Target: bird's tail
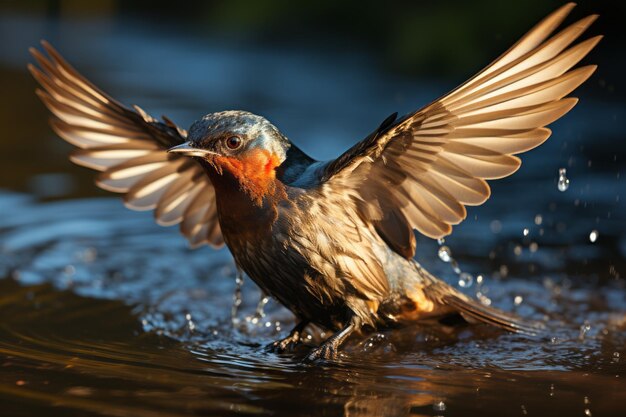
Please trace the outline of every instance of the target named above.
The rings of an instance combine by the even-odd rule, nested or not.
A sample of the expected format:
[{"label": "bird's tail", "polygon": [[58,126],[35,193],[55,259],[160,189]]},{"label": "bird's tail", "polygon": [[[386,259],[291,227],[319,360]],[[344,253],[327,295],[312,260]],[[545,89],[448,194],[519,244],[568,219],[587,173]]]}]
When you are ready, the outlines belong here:
[{"label": "bird's tail", "polygon": [[495,326],[511,332],[519,333],[534,336],[541,336],[545,331],[545,324],[538,322],[525,320],[517,316],[483,304],[476,300],[471,298],[439,279],[435,277],[427,271],[416,264],[419,273],[426,283],[425,293],[436,302],[448,306],[462,316],[464,320],[471,322],[480,322]]}]

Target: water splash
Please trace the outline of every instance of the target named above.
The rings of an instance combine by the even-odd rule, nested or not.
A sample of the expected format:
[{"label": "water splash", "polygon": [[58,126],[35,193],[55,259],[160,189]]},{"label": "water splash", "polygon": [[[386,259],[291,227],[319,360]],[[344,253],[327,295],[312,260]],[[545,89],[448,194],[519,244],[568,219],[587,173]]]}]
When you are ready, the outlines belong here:
[{"label": "water splash", "polygon": [[238,311],[242,303],[242,289],[244,280],[243,271],[238,265],[236,268],[235,287],[233,298],[233,304],[231,310],[231,318],[233,325],[239,324]]},{"label": "water splash", "polygon": [[265,313],[264,309],[270,299],[264,292],[262,292],[258,303],[256,308],[255,315],[261,318],[265,317]]},{"label": "water splash", "polygon": [[[437,243],[441,246],[438,250],[438,255],[441,260],[446,263],[449,263],[452,268],[453,272],[458,275],[458,285],[462,288],[467,288],[471,287],[474,281],[474,277],[470,274],[462,271],[457,261],[453,258],[451,249],[447,246],[444,245],[445,243],[444,239],[438,239]],[[483,282],[483,277],[479,275],[481,283]]]}]

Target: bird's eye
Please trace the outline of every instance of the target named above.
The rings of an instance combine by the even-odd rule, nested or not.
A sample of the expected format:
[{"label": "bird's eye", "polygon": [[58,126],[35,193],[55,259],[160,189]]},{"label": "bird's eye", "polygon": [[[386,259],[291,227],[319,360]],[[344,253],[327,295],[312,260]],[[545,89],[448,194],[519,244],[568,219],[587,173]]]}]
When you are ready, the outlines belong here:
[{"label": "bird's eye", "polygon": [[242,140],[240,137],[236,136],[231,136],[226,139],[226,145],[229,149],[234,150],[238,149],[242,144]]}]

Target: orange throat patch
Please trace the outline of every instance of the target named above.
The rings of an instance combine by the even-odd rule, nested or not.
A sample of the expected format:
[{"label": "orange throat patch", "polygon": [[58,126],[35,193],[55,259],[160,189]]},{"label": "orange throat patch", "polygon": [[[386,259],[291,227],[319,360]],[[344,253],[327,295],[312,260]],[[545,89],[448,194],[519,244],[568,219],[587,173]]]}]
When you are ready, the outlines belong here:
[{"label": "orange throat patch", "polygon": [[275,168],[280,165],[280,161],[277,155],[263,149],[256,149],[240,157],[232,157],[220,156],[215,158],[215,162],[220,168],[229,172],[237,179],[243,191],[247,193],[258,206],[262,205],[264,198],[275,194],[277,190],[276,172]]}]

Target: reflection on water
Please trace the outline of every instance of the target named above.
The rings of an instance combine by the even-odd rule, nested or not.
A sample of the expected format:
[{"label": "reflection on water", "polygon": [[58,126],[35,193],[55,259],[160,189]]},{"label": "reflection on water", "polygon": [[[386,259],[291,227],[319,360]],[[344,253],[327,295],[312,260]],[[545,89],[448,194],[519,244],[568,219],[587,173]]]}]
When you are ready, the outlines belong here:
[{"label": "reflection on water", "polygon": [[[586,100],[556,127],[554,138],[525,158],[523,167],[514,177],[494,184],[492,201],[470,211],[468,220],[445,241],[445,248],[425,238],[418,241],[418,258],[428,268],[479,299],[530,318],[549,321],[550,335],[544,339],[530,339],[478,326],[453,329],[418,327],[384,331],[351,339],[339,364],[319,366],[301,364],[306,346],[291,355],[272,355],[263,349],[293,324],[291,315],[270,300],[263,317],[253,321],[260,293],[247,281],[235,326],[230,316],[236,275],[228,251],[190,250],[174,228],[158,228],[148,214],[129,212],[116,198],[79,198],[96,194],[88,173],[65,162],[66,147],[49,132],[42,107],[35,104],[33,85],[24,75],[25,49],[41,37],[51,38],[70,59],[124,100],[136,102],[158,115],[160,109],[185,124],[204,112],[238,106],[264,113],[313,155],[328,158],[372,129],[391,111],[411,109],[443,92],[432,83],[393,78],[372,68],[367,57],[300,50],[244,50],[224,44],[195,44],[188,39],[166,38],[150,28],[132,30],[102,22],[57,24],[29,16],[0,16],[3,33],[12,37],[17,48],[0,54],[0,70],[20,108],[21,123],[5,123],[0,184],[23,192],[0,192],[0,396],[5,411],[19,415],[49,415],[51,405],[69,413],[125,416],[224,415],[463,415],[620,415],[626,396],[626,290],[626,210],[620,173],[624,166],[624,152],[621,105]],[[566,188],[555,173],[565,166]]]}]

